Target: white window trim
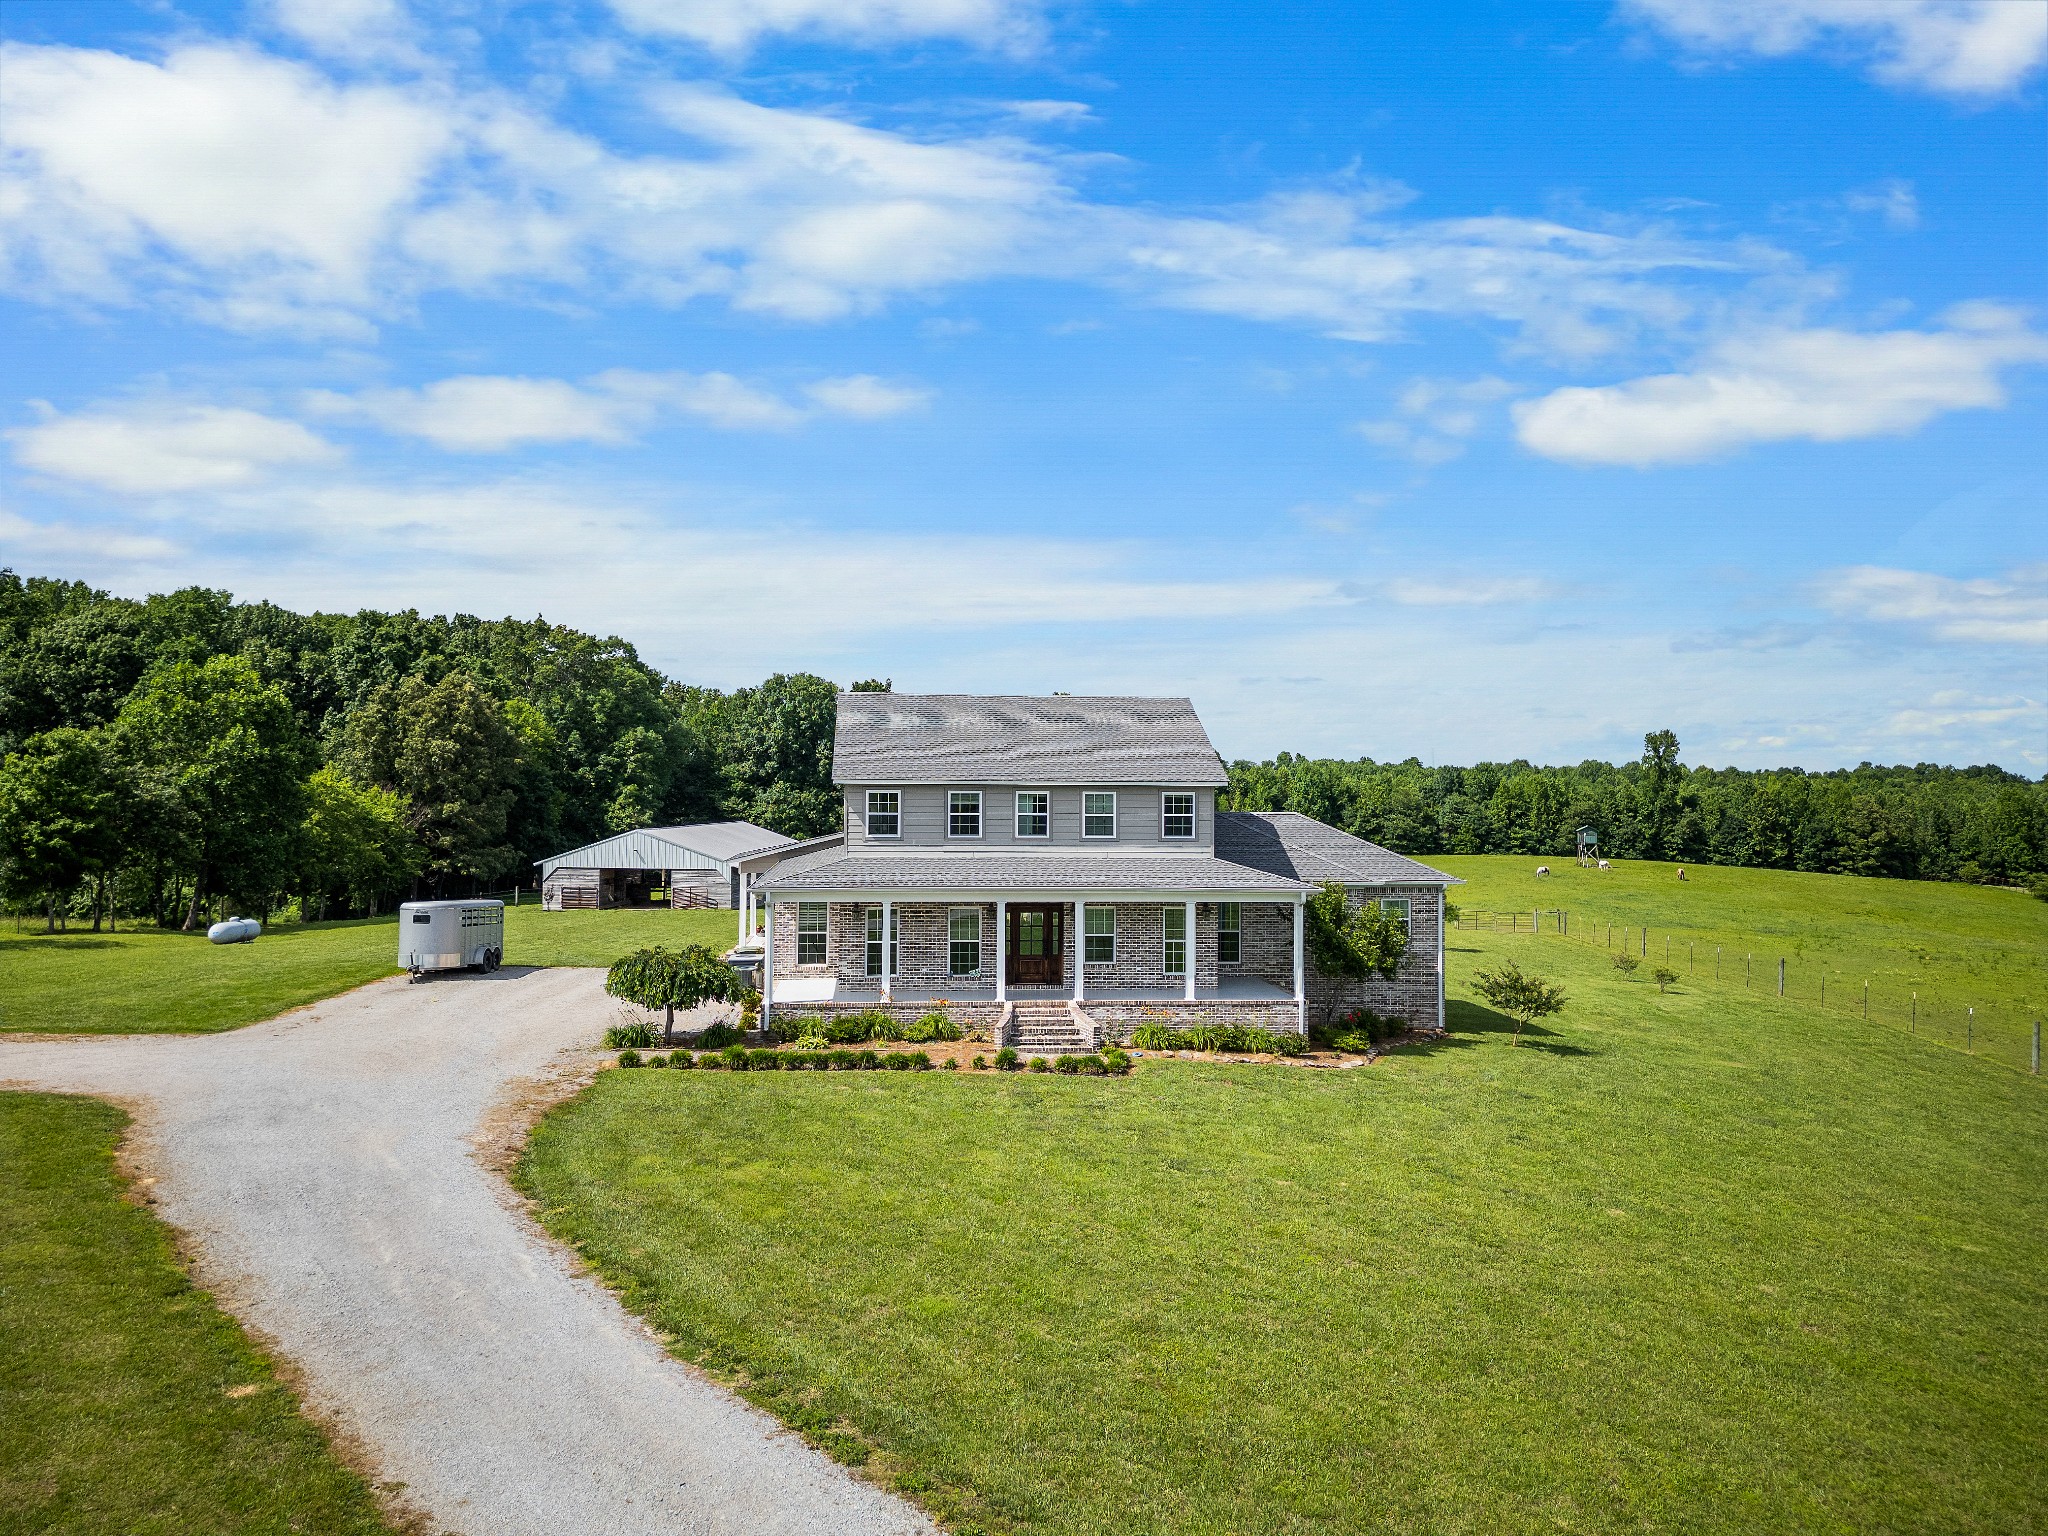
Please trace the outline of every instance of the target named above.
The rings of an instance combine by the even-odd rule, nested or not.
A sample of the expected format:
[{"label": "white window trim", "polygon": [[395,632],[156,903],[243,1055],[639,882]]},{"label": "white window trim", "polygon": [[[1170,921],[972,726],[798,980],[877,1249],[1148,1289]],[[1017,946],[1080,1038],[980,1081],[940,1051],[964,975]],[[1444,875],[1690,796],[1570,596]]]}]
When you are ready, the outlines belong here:
[{"label": "white window trim", "polygon": [[[1107,965],[1116,963],[1116,951],[1119,928],[1116,905],[1108,903],[1089,903],[1085,909],[1081,939],[1082,964],[1098,964]],[[1108,935],[1096,934],[1095,938],[1108,937],[1110,952],[1106,959],[1091,958],[1088,954],[1088,941],[1091,936],[1086,930],[1087,923],[1096,919],[1097,912],[1106,913],[1109,927]]]},{"label": "white window trim", "polygon": [[[984,835],[986,823],[985,796],[982,790],[950,789],[946,790],[946,833],[949,840],[980,840]],[[953,797],[957,795],[972,794],[975,798],[975,812],[977,831],[971,834],[957,833],[952,829]]]},{"label": "white window trim", "polygon": [[[1022,841],[1041,841],[1050,839],[1052,832],[1052,795],[1050,790],[1030,790],[1020,789],[1015,792],[1012,832],[1015,839]],[[1020,830],[1023,819],[1021,803],[1026,794],[1042,796],[1045,802],[1045,818],[1046,828],[1043,833],[1027,834]]]},{"label": "white window trim", "polygon": [[[1083,840],[1116,840],[1118,834],[1118,796],[1115,790],[1083,790],[1082,795],[1082,807],[1081,828]],[[1092,834],[1087,830],[1089,815],[1087,807],[1089,796],[1107,794],[1111,801],[1110,814],[1111,830],[1106,834]]]},{"label": "white window trim", "polygon": [[[795,965],[831,964],[831,904],[827,902],[809,902],[799,901],[793,903],[795,924],[793,956]],[[807,961],[802,958],[803,944],[806,933],[803,924],[803,909],[807,906],[823,907],[825,911],[825,925],[821,930],[813,930],[820,934],[824,941],[824,958],[817,961]]]},{"label": "white window trim", "polygon": [[900,907],[892,906],[887,908],[886,932],[883,939],[878,941],[874,936],[874,930],[878,925],[876,920],[886,910],[882,905],[870,904],[863,909],[862,923],[863,959],[866,966],[873,967],[875,949],[885,945],[886,955],[885,967],[881,969],[868,968],[863,973],[868,977],[894,976],[898,972],[900,921]]},{"label": "white window trim", "polygon": [[[1232,902],[1215,904],[1218,964],[1243,964],[1243,903]],[[1235,937],[1238,953],[1232,960],[1224,961],[1222,954],[1224,934],[1229,934]],[[1236,912],[1236,927],[1224,928],[1223,913],[1226,908],[1234,908]]]},{"label": "white window trim", "polygon": [[1388,897],[1378,899],[1379,909],[1384,913],[1397,913],[1403,920],[1404,928],[1412,932],[1412,898],[1402,897]]},{"label": "white window trim", "polygon": [[[948,975],[958,977],[979,976],[983,969],[983,951],[986,940],[984,915],[980,906],[954,906],[947,909]],[[954,939],[952,928],[955,916],[972,914],[976,924],[976,964],[972,971],[957,971],[952,968],[952,944],[968,942]]]},{"label": "white window trim", "polygon": [[[869,840],[900,840],[903,834],[904,806],[904,793],[901,789],[879,788],[870,788],[865,791],[863,828],[865,837]],[[878,834],[871,829],[875,812],[873,797],[879,794],[893,794],[896,798],[896,833]]]},{"label": "white window trim", "polygon": [[[1197,838],[1199,825],[1199,798],[1194,792],[1176,791],[1162,791],[1160,799],[1160,834],[1162,841],[1193,841]],[[1189,824],[1190,830],[1186,835],[1170,834],[1167,829],[1166,799],[1175,796],[1187,798],[1190,802]]]},{"label": "white window trim", "polygon": [[[1184,977],[1188,974],[1193,938],[1187,927],[1187,914],[1185,906],[1180,904],[1169,904],[1161,907],[1162,925],[1162,937],[1161,952],[1162,974],[1167,976]],[[1181,949],[1181,964],[1179,969],[1172,969],[1168,963],[1168,948],[1177,944]],[[1177,916],[1183,926],[1183,933],[1178,939],[1167,933],[1170,920]]]}]

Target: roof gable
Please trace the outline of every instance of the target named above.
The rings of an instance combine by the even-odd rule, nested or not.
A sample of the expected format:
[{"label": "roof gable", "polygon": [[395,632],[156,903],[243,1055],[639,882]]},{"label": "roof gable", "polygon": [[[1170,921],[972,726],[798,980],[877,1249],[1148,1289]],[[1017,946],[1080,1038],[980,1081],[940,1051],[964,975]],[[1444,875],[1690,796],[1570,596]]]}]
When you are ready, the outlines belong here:
[{"label": "roof gable", "polygon": [[893,783],[1156,784],[1222,787],[1228,780],[1224,767],[1188,699],[1060,695],[1048,696],[919,695],[864,692],[839,695],[832,772],[836,783]]}]

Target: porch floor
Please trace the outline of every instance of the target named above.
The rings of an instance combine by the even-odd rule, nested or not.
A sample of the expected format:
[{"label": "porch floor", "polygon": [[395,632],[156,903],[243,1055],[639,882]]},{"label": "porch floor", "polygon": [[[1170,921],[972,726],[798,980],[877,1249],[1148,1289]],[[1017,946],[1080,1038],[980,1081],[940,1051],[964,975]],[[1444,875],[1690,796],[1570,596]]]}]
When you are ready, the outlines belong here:
[{"label": "porch floor", "polygon": [[[774,982],[774,1003],[778,1006],[796,1006],[805,1003],[875,1003],[882,1000],[879,985],[871,980],[848,982],[828,978],[808,977]],[[1195,1001],[1292,1002],[1290,990],[1258,978],[1226,978],[1214,986],[1196,988]],[[950,987],[943,989],[903,986],[893,988],[893,1000],[898,1003],[918,1003],[938,1000],[992,1002],[996,996],[992,985]],[[1088,987],[1082,1000],[1084,1009],[1089,1002],[1185,1001],[1185,987]],[[1059,987],[1008,987],[1007,1001],[1069,1001],[1073,995],[1071,984]]]}]

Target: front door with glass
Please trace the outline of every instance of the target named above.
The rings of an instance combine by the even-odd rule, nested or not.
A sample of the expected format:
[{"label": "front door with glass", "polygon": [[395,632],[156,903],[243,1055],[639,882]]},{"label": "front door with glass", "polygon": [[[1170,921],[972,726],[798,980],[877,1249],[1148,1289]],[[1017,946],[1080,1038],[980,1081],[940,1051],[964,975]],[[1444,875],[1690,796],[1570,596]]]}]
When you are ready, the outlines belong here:
[{"label": "front door with glass", "polygon": [[1063,964],[1062,908],[1053,906],[1012,906],[1008,912],[1008,931],[1005,944],[1007,983],[1012,986],[1058,986],[1062,984]]}]

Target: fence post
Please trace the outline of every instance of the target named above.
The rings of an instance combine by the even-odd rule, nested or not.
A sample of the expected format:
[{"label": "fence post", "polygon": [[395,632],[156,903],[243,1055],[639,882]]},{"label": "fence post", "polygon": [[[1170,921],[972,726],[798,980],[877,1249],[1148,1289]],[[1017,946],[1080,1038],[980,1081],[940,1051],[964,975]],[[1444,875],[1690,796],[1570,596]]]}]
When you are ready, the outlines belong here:
[{"label": "fence post", "polygon": [[1967,1008],[1966,1037],[1966,1053],[1974,1054],[1974,1006]]},{"label": "fence post", "polygon": [[2038,1075],[2040,1068],[2040,1050],[2041,1028],[2039,1020],[2034,1020],[2032,1028],[2031,1073]]},{"label": "fence post", "polygon": [[1641,931],[1640,938],[1640,944],[1641,954],[1643,958],[1647,958],[1647,926]]},{"label": "fence post", "polygon": [[1911,1009],[1909,1017],[1909,1034],[1917,1031],[1917,990],[1911,994]]},{"label": "fence post", "polygon": [[1867,978],[1863,986],[1863,1016],[1866,1021],[1869,1016],[1869,984]]},{"label": "fence post", "polygon": [[1532,910],[1532,935],[1540,936],[1540,918],[1541,908]]},{"label": "fence post", "polygon": [[1717,984],[1721,978],[1722,946],[1717,945],[1715,955],[1715,979]]},{"label": "fence post", "polygon": [[1782,956],[1778,963],[1778,995],[1782,997],[1785,993],[1785,974],[1786,962]]}]

